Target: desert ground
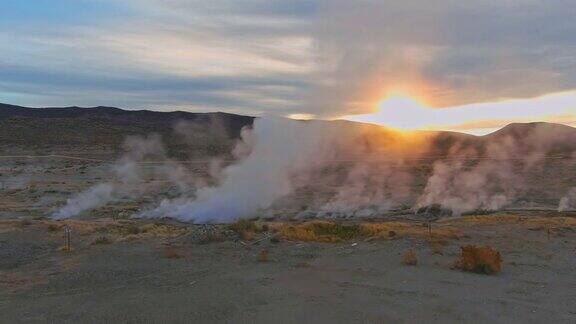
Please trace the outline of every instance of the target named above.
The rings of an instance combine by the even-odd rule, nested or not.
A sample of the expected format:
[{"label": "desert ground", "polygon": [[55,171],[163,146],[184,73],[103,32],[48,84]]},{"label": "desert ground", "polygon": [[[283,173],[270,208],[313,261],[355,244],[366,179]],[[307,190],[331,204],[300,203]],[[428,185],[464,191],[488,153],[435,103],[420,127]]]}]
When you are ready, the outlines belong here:
[{"label": "desert ground", "polygon": [[[1,159],[0,232],[0,322],[10,323],[31,322],[71,323],[92,322],[160,323],[165,322],[210,322],[351,323],[423,322],[570,323],[576,322],[576,213],[540,209],[510,210],[487,214],[442,218],[428,225],[408,211],[392,211],[375,217],[337,220],[257,218],[233,224],[196,225],[166,220],[143,220],[130,217],[147,203],[146,195],[137,201],[123,200],[60,222],[47,217],[71,195],[96,183],[107,176],[107,166],[94,157],[94,161],[49,157],[24,158],[14,157]],[[501,271],[492,275],[463,271],[456,266],[463,245],[489,246],[501,254]],[[413,254],[414,260],[406,262],[407,253]],[[169,195],[169,191],[159,186],[159,191]]]}]

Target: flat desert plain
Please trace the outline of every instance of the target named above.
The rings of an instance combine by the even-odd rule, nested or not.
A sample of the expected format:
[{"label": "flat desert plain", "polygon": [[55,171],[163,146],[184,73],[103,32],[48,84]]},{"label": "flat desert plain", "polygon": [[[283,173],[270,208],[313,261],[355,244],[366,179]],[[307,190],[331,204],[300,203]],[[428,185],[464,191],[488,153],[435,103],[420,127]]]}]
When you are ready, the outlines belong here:
[{"label": "flat desert plain", "polygon": [[[231,224],[197,225],[160,219],[156,220],[133,219],[129,216],[146,204],[146,196],[137,201],[120,201],[67,220],[51,220],[48,216],[72,194],[100,181],[106,174],[106,167],[96,162],[41,158],[2,160],[2,187],[0,219],[0,322],[10,323],[149,322],[279,322],[283,323],[314,322],[347,323],[417,322],[572,323],[576,320],[576,213],[539,210],[511,210],[488,214],[441,218],[428,224],[406,212],[396,211],[364,219],[340,220],[257,218]],[[456,266],[462,246],[491,246],[501,257],[500,271],[490,275],[462,270]]]}]

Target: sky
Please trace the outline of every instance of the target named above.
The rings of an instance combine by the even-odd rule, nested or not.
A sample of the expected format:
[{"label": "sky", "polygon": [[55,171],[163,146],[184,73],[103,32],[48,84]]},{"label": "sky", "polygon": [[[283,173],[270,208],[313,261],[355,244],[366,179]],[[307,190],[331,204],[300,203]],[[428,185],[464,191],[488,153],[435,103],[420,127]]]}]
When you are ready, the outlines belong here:
[{"label": "sky", "polygon": [[274,115],[324,119],[344,118],[407,128],[447,129],[479,133],[517,121],[551,121],[576,126],[576,18],[576,0],[437,0],[432,2],[427,0],[131,0],[1,0],[0,8],[0,102],[37,107],[64,106],[114,106],[130,109],[217,111],[254,115]]}]

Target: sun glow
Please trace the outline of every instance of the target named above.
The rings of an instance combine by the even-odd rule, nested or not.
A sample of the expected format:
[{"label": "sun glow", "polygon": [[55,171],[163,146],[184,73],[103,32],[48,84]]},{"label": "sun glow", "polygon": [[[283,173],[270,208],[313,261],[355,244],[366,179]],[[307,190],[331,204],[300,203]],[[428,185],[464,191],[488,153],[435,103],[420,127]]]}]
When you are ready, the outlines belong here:
[{"label": "sun glow", "polygon": [[397,93],[387,97],[378,104],[378,109],[375,113],[361,115],[347,116],[345,119],[354,121],[372,123],[384,125],[393,128],[404,130],[412,130],[426,128],[428,123],[434,123],[433,109],[427,107],[423,101],[414,98],[402,93]]},{"label": "sun glow", "polygon": [[344,116],[347,120],[377,124],[401,130],[446,130],[461,131],[479,135],[488,133],[513,122],[535,122],[540,121],[553,122],[576,126],[576,90],[571,92],[555,93],[535,98],[508,100],[442,108],[434,108],[427,106],[424,102],[404,94],[397,94],[389,96],[378,104],[378,110],[369,114]]}]

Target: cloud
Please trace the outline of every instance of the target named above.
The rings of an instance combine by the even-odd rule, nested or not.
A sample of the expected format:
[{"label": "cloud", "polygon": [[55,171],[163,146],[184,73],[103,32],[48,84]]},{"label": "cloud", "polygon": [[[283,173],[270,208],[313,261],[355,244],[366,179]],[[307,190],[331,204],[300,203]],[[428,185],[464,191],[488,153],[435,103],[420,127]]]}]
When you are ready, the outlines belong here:
[{"label": "cloud", "polygon": [[[434,106],[441,107],[514,98],[530,98],[553,92],[576,89],[576,37],[576,21],[570,15],[576,8],[576,3],[567,0],[473,1],[438,0],[431,6],[427,1],[263,0],[234,1],[230,0],[128,0],[121,3],[110,0],[65,0],[55,5],[49,1],[9,0],[0,4],[0,42],[4,45],[0,55],[0,101],[11,99],[17,104],[46,106],[61,105],[114,105],[130,108],[224,110],[248,114],[305,114],[328,118],[370,112],[388,91],[400,89],[424,99]],[[88,17],[80,13],[87,9],[94,13]]]},{"label": "cloud", "polygon": [[[276,2],[277,8],[257,1],[235,13],[226,11],[224,4],[208,6],[203,1],[198,3],[171,1],[129,1],[132,10],[120,16],[104,17],[66,26],[40,20],[30,24],[12,25],[10,32],[0,32],[0,42],[10,45],[0,54],[0,96],[7,98],[19,98],[17,104],[45,106],[64,105],[115,105],[130,108],[210,110],[223,110],[249,114],[275,113],[282,115],[290,113],[300,104],[296,98],[304,97],[305,77],[310,68],[306,61],[310,38],[303,33],[302,17],[295,17],[300,9]],[[223,10],[219,15],[213,10]],[[266,18],[266,13],[274,16]]]},{"label": "cloud", "polygon": [[310,98],[311,107],[321,113],[331,115],[333,110],[349,113],[364,113],[374,109],[376,103],[390,91],[398,88],[413,95],[424,97],[430,104],[440,107],[511,98],[525,98],[576,88],[576,79],[570,71],[576,70],[576,21],[570,18],[570,13],[576,10],[576,3],[569,1],[461,1],[447,0],[435,1],[433,5],[423,1],[352,1],[337,0],[324,2],[314,36],[318,67],[316,74],[319,81]]}]

